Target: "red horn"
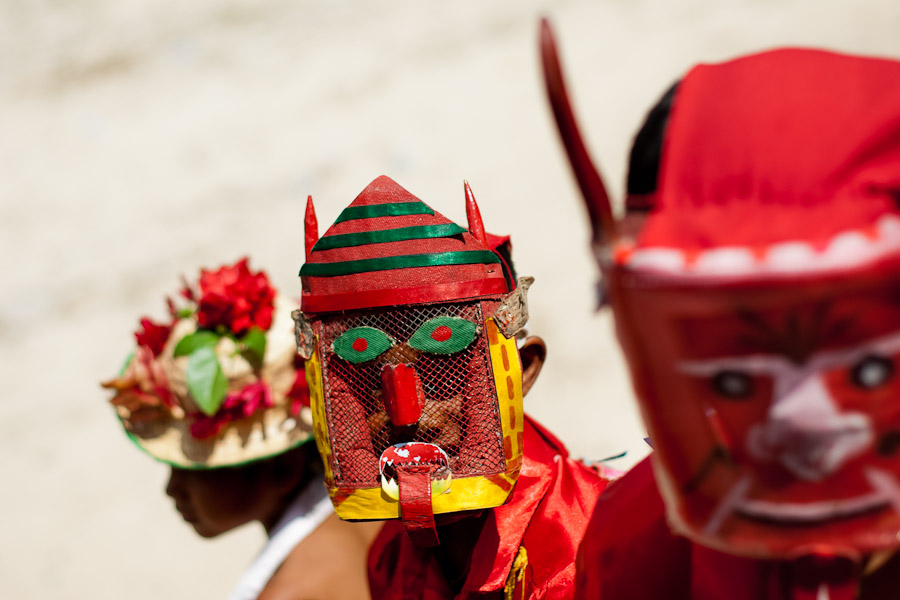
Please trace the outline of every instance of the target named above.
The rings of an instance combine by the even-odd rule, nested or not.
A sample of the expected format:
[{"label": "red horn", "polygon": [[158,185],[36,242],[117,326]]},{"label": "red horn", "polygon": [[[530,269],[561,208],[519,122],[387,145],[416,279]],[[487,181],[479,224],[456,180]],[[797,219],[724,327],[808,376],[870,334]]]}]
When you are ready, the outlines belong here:
[{"label": "red horn", "polygon": [[542,18],[540,28],[540,49],[546,87],[549,99],[560,134],[576,178],[586,203],[593,230],[593,241],[595,245],[611,243],[616,236],[616,226],[609,198],[602,179],[587,150],[579,130],[567,93],[553,33],[547,18]]},{"label": "red horn", "polygon": [[314,246],[318,240],[318,225],[312,198],[310,194],[307,202],[304,222],[305,248],[306,259],[308,259]]},{"label": "red horn", "polygon": [[467,181],[464,180],[464,187],[466,199],[466,210],[469,232],[480,242],[485,246],[489,248],[489,246],[481,215],[473,193]]}]

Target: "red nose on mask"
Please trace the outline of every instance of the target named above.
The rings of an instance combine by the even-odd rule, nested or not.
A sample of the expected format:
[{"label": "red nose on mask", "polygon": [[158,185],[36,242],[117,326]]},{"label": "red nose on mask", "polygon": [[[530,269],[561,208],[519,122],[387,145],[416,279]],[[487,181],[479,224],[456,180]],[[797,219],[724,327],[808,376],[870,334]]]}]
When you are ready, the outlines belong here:
[{"label": "red nose on mask", "polygon": [[402,426],[416,424],[420,418],[424,402],[424,396],[419,378],[414,368],[405,364],[385,365],[382,371],[382,399],[386,412],[394,425]]}]

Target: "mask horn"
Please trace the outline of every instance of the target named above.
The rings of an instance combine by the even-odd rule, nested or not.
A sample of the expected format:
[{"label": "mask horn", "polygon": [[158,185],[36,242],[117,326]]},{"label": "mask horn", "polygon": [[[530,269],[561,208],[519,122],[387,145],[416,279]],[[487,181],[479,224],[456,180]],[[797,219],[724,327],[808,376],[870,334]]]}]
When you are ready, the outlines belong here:
[{"label": "mask horn", "polygon": [[464,180],[464,188],[466,199],[466,210],[469,232],[480,242],[486,247],[489,247],[481,215],[473,193],[467,181]]},{"label": "mask horn", "polygon": [[318,239],[318,225],[312,198],[310,194],[307,202],[304,223],[305,245],[305,251],[306,259],[309,259],[312,250]]},{"label": "mask horn", "polygon": [[593,230],[593,243],[595,247],[611,243],[616,238],[616,226],[609,198],[602,179],[588,152],[581,135],[568,97],[552,29],[547,19],[542,18],[540,28],[540,50],[546,88],[554,117],[573,170],[587,207]]}]

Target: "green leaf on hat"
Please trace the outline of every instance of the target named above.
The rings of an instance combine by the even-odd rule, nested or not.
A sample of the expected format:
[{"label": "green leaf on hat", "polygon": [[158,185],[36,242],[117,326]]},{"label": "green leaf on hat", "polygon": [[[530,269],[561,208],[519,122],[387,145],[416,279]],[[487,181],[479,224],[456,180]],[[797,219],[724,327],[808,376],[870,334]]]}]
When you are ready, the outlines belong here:
[{"label": "green leaf on hat", "polygon": [[173,351],[174,357],[192,355],[196,349],[209,346],[215,346],[221,337],[212,331],[201,330],[187,335],[178,342]]},{"label": "green leaf on hat", "polygon": [[210,344],[199,347],[190,354],[186,372],[186,378],[188,390],[202,412],[209,416],[215,415],[224,400],[227,390],[227,380],[218,361],[214,348]]},{"label": "green leaf on hat", "polygon": [[254,366],[259,367],[262,365],[264,359],[266,347],[266,337],[264,332],[258,327],[255,326],[250,328],[244,336],[239,340],[243,347],[242,355]]}]

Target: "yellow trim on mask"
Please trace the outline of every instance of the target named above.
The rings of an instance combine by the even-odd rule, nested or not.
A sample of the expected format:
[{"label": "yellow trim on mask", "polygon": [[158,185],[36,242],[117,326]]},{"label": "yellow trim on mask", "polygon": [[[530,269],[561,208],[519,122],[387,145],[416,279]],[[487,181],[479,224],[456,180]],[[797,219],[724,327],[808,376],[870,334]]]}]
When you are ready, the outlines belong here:
[{"label": "yellow trim on mask", "polygon": [[[460,479],[454,478],[448,492],[432,497],[433,514],[439,514],[491,508],[504,504],[509,496],[514,480],[505,474],[495,476],[506,484],[507,490],[483,476],[469,477]],[[329,489],[338,517],[345,520],[365,520],[370,519],[379,520],[399,518],[399,503],[385,496],[380,487],[350,490]],[[346,498],[339,498],[346,493]]]},{"label": "yellow trim on mask", "polygon": [[305,371],[310,397],[316,443],[324,466],[324,473],[326,485],[330,488],[333,484],[333,473],[331,463],[331,446],[328,431],[324,401],[324,395],[320,353],[318,347],[312,357],[305,362]]},{"label": "yellow trim on mask", "polygon": [[497,396],[499,400],[499,408],[504,439],[504,450],[507,463],[507,473],[515,479],[520,468],[523,451],[522,444],[524,425],[524,418],[522,388],[522,370],[520,358],[515,338],[507,339],[499,330],[493,318],[489,318],[485,322]]}]

